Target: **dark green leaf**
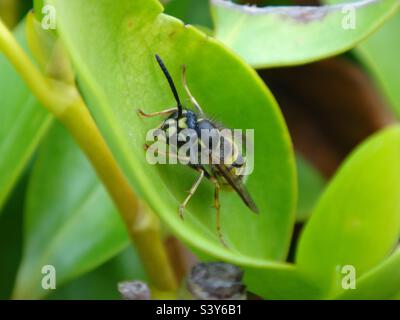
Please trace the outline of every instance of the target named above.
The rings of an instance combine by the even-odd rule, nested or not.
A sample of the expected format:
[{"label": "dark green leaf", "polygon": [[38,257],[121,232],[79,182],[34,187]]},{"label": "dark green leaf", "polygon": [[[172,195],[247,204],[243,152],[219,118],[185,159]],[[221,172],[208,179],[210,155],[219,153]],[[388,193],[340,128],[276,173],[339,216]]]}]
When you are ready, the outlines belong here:
[{"label": "dark green leaf", "polygon": [[325,183],[324,179],[318,171],[305,159],[301,156],[297,154],[296,158],[298,177],[298,189],[299,197],[298,195],[297,215],[296,220],[299,222],[303,222],[308,219],[324,187]]},{"label": "dark green leaf", "polygon": [[14,282],[22,254],[22,244],[23,228],[22,221],[23,217],[24,201],[27,187],[28,173],[25,173],[17,184],[3,208],[0,217],[0,285],[0,299],[9,299],[13,288]]},{"label": "dark green leaf", "polygon": [[186,23],[194,25],[198,25],[203,26],[208,28],[212,28],[211,14],[210,11],[209,0],[172,0],[167,2],[165,6],[165,13],[173,16],[181,20]]},{"label": "dark green leaf", "polygon": [[132,248],[133,247],[129,247],[118,255],[96,269],[76,279],[56,290],[49,296],[49,299],[70,299],[74,300],[79,299],[89,300],[98,299],[113,299],[120,300],[121,297],[117,289],[117,284],[122,281],[133,280],[141,280],[146,281],[146,278],[138,257]]},{"label": "dark green leaf", "polygon": [[[11,64],[7,61],[3,55],[0,55],[0,90],[1,100],[0,117],[1,121],[0,130],[0,207],[1,207],[28,162],[41,139],[47,130],[52,121],[52,117],[46,110],[41,107]],[[26,41],[24,35],[24,24],[20,24],[15,33],[22,46],[26,49]]]},{"label": "dark green leaf", "polygon": [[41,288],[42,272],[42,267],[46,265],[53,265],[56,270],[57,282],[58,286],[94,268],[113,256],[125,247],[128,241],[124,226],[117,212],[103,187],[86,159],[72,139],[61,125],[57,124],[52,128],[40,149],[29,184],[25,214],[25,230],[23,259],[19,269],[14,298],[39,298],[49,293]]}]

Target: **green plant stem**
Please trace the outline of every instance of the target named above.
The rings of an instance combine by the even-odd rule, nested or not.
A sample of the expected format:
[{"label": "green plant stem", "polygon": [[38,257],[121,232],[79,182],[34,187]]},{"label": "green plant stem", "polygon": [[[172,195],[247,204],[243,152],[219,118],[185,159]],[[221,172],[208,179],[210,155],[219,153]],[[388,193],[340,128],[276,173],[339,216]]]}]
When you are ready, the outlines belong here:
[{"label": "green plant stem", "polygon": [[125,223],[130,237],[137,249],[151,282],[156,292],[169,291],[176,291],[177,283],[161,237],[159,221],[137,198],[130,185],[104,140],[79,93],[75,87],[70,85],[48,79],[34,66],[0,19],[0,49],[14,66],[30,88],[32,92],[45,108],[59,119],[69,131],[89,159],[120,212]]},{"label": "green plant stem", "polygon": [[143,203],[138,200],[123,173],[117,164],[112,154],[101,135],[82,99],[78,99],[75,103],[69,106],[59,118],[85,152],[118,208],[123,218],[128,230],[128,232],[136,247],[146,270],[154,286],[159,290],[165,290],[167,291],[176,289],[176,284],[173,272],[168,259],[161,237],[159,221]]}]

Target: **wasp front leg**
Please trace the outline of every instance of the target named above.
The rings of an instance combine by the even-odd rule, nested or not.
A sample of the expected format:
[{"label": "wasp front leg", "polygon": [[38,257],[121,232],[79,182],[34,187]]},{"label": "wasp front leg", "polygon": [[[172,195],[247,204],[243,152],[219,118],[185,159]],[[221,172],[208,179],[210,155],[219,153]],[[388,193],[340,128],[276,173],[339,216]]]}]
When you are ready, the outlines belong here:
[{"label": "wasp front leg", "polygon": [[137,112],[141,117],[148,118],[154,117],[156,116],[169,115],[173,113],[178,111],[178,109],[179,108],[176,107],[172,108],[161,111],[150,113],[146,113],[144,112],[140,109],[137,110]]},{"label": "wasp front leg", "polygon": [[196,191],[202,180],[205,174],[203,169],[198,168],[200,169],[196,169],[200,172],[200,175],[195,182],[189,191],[189,193],[185,200],[184,201],[179,207],[179,215],[183,220],[184,211],[188,203],[192,196]]}]

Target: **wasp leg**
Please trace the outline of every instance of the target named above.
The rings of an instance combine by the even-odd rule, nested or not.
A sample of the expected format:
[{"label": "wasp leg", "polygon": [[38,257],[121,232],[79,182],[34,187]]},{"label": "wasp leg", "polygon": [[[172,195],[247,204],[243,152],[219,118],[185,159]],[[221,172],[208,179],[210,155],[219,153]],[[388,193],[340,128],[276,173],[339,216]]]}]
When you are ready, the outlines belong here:
[{"label": "wasp leg", "polygon": [[220,186],[218,182],[216,181],[214,181],[215,186],[214,201],[214,206],[216,210],[216,223],[217,233],[221,243],[227,248],[228,248],[228,246],[225,241],[221,230],[220,217],[220,204],[219,200]]},{"label": "wasp leg", "polygon": [[203,114],[204,113],[198,102],[196,100],[191,93],[187,84],[186,77],[186,67],[184,64],[182,67],[182,80],[184,88],[191,102],[200,113],[201,114]]},{"label": "wasp leg", "polygon": [[[190,168],[195,170],[198,171],[202,170],[204,173],[204,177],[208,179],[211,179],[211,175],[210,174],[207,170],[203,165],[195,164],[193,164],[189,163],[188,165]],[[189,157],[188,158],[189,160]]]},{"label": "wasp leg", "polygon": [[161,111],[150,113],[146,113],[144,112],[140,109],[137,110],[137,113],[142,117],[147,118],[156,117],[154,116],[168,115],[173,113],[179,110],[177,109],[179,108],[175,107],[173,108],[172,108]]},{"label": "wasp leg", "polygon": [[201,182],[204,176],[204,171],[200,169],[199,168],[200,175],[193,185],[189,191],[189,194],[184,201],[179,207],[179,215],[183,220],[183,217],[184,211],[190,199],[197,189]]}]

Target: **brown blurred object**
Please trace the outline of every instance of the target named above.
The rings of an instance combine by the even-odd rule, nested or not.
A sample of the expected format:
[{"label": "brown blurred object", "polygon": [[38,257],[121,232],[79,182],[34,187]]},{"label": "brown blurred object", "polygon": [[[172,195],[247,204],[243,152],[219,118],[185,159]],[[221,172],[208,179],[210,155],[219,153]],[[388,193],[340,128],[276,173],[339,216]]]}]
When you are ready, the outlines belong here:
[{"label": "brown blurred object", "polygon": [[374,132],[394,122],[394,117],[390,112],[370,80],[360,68],[346,59],[340,57],[296,67],[260,70],[259,73],[274,94],[282,110],[291,134],[295,149],[308,159],[327,177],[331,176],[345,156],[359,143]]},{"label": "brown blurred object", "polygon": [[[274,1],[264,0],[242,0],[238,3],[245,4],[263,6],[267,6],[271,4],[271,3],[274,4]],[[307,6],[316,5],[320,5],[320,2],[317,0],[294,0],[292,1],[294,5],[309,5]],[[290,4],[290,0],[287,0],[288,4]]]},{"label": "brown blurred object", "polygon": [[126,282],[122,282],[118,283],[118,291],[120,292],[122,299],[127,300],[150,300],[151,296],[150,290],[147,284],[141,281],[124,281]]},{"label": "brown blurred object", "polygon": [[320,5],[320,1],[316,0],[295,0],[293,1],[296,5],[313,6],[318,6]]},{"label": "brown blurred object", "polygon": [[194,266],[193,267],[188,275],[180,293],[180,299],[209,300],[246,300],[247,296],[246,292],[246,288],[242,281],[244,273],[242,269],[234,265],[222,262],[208,262],[204,263],[199,263]]},{"label": "brown blurred object", "polygon": [[174,272],[177,279],[179,284],[192,268],[198,261],[198,260],[191,251],[184,246],[178,239],[171,235],[165,240],[165,244],[169,258],[173,267]]}]

